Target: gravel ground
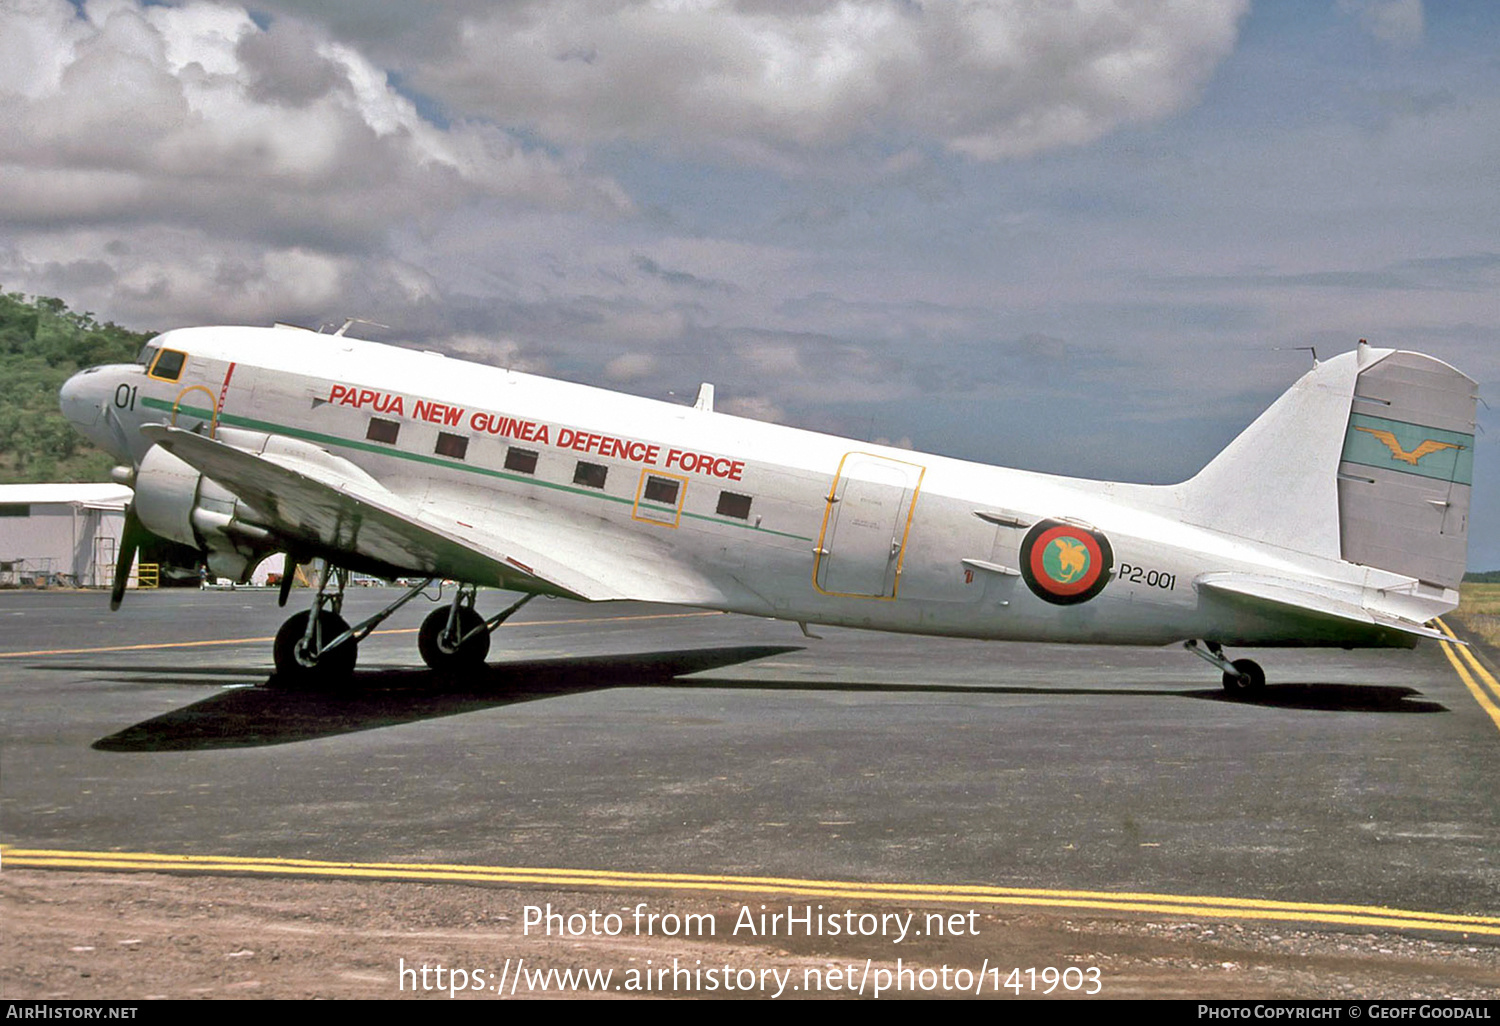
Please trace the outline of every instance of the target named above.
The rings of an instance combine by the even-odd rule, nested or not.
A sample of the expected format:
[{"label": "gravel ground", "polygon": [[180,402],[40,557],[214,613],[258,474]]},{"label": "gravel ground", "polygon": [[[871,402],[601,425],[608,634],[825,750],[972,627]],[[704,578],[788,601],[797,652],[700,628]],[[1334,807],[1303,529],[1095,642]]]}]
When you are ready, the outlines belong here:
[{"label": "gravel ground", "polygon": [[[448,972],[442,990],[422,990],[418,968],[428,966],[427,984],[436,988],[435,968],[460,968],[488,989],[457,996],[494,998],[502,968],[513,981],[517,959],[529,970],[613,970],[610,985],[596,996],[627,996],[662,966],[696,971],[697,986],[651,987],[678,996],[771,997],[784,978],[782,997],[805,997],[807,980],[837,982],[841,996],[864,979],[868,996],[881,971],[914,970],[909,986],[936,985],[920,996],[941,996],[942,966],[953,984],[999,965],[999,984],[1017,967],[1022,996],[1041,996],[1045,968],[1078,968],[1052,996],[1082,998],[1096,968],[1101,997],[1200,999],[1500,999],[1500,943],[1494,938],[1301,929],[1292,924],[1128,917],[1082,917],[1030,911],[979,914],[975,936],[919,939],[896,946],[886,939],[730,937],[740,903],[692,894],[652,894],[649,907],[662,914],[712,913],[716,936],[687,939],[634,937],[548,937],[522,934],[525,905],[622,913],[626,923],[638,897],[600,891],[557,891],[408,883],[9,870],[0,877],[4,930],[0,945],[0,995],[6,998],[448,998]],[[725,965],[731,980],[756,982],[753,990],[724,990]],[[521,984],[515,996],[547,996]]]}]

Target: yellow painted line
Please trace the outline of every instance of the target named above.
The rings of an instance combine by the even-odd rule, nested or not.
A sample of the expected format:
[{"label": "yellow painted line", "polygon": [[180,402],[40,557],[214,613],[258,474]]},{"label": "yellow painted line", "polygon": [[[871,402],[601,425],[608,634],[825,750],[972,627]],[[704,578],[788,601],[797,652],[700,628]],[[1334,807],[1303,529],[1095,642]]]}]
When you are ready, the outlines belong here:
[{"label": "yellow painted line", "polygon": [[[270,643],[274,641],[274,637],[261,637],[154,643],[80,648],[37,650],[0,653],[0,659],[166,649]],[[717,611],[695,611],[684,613],[660,614],[644,614],[623,616],[542,621],[517,621],[514,626],[534,627],[695,617],[726,615]],[[371,635],[392,635],[418,633],[419,628],[375,630]]]},{"label": "yellow painted line", "polygon": [[[36,650],[0,653],[0,658],[16,658],[132,651],[250,644],[255,643],[269,643],[274,641],[273,637],[249,638],[190,641],[63,649]],[[376,633],[399,633],[396,631],[373,632]]]},{"label": "yellow painted line", "polygon": [[1427,912],[1373,906],[1127,892],[1103,892],[968,885],[934,885],[675,873],[655,873],[580,869],[432,864],[333,862],[307,859],[25,849],[0,846],[0,860],[5,867],[189,872],[526,885],[593,887],[629,890],[690,890],[742,897],[750,894],[913,902],[961,903],[978,906],[1042,907],[1335,924],[1500,935],[1500,917]]},{"label": "yellow painted line", "polygon": [[[1448,660],[1470,692],[1498,729],[1500,729],[1500,707],[1495,700],[1500,700],[1500,684],[1465,646],[1454,645],[1447,641],[1439,641],[1440,646]],[[1439,619],[1437,623],[1441,630],[1451,638],[1456,639],[1456,635]],[[1486,693],[1485,686],[1493,693],[1494,699]],[[1455,653],[1455,649],[1463,654],[1463,661]],[[1474,671],[1471,676],[1469,666]]]},{"label": "yellow painted line", "polygon": [[[1480,662],[1471,645],[1455,645],[1454,647],[1468,663],[1472,667],[1475,674],[1489,689],[1495,699],[1500,701],[1500,681]],[[1450,629],[1439,621],[1440,627],[1451,637],[1457,638]]]},{"label": "yellow painted line", "polygon": [[1485,693],[1454,654],[1450,643],[1446,641],[1440,641],[1440,645],[1448,659],[1470,692],[1498,729],[1500,729],[1500,709]]}]

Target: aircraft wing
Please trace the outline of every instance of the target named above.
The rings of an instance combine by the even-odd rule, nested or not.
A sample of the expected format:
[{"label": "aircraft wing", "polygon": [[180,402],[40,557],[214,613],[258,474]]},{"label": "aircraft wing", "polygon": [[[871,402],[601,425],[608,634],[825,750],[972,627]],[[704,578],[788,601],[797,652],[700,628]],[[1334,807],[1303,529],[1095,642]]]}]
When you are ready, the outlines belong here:
[{"label": "aircraft wing", "polygon": [[1383,628],[1418,637],[1451,640],[1439,631],[1420,623],[1366,607],[1351,594],[1343,595],[1310,587],[1305,582],[1237,573],[1206,573],[1194,581],[1199,589],[1233,598],[1279,616],[1298,616],[1363,624],[1375,629]]},{"label": "aircraft wing", "polygon": [[[237,495],[266,519],[262,526],[292,541],[300,541],[321,552],[352,554],[396,569],[588,600],[601,600],[638,597],[617,585],[561,560],[546,552],[499,536],[489,525],[469,525],[442,516],[374,483],[344,478],[332,471],[287,454],[255,454],[179,428],[156,425],[141,428],[146,437]],[[577,548],[580,542],[564,545],[565,535],[559,531],[559,548]],[[596,562],[610,557],[595,551]]]}]

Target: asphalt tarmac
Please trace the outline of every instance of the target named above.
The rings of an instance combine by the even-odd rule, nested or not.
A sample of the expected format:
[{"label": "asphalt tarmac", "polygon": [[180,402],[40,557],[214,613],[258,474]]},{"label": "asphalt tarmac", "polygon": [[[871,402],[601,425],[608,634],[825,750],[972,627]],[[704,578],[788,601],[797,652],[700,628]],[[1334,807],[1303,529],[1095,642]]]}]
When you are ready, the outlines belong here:
[{"label": "asphalt tarmac", "polygon": [[[431,606],[418,599],[363,642],[352,687],[295,691],[270,687],[270,638],[286,614],[266,590],[133,593],[113,616],[99,593],[0,593],[0,837],[9,847],[427,864],[442,863],[1169,894],[1384,906],[1469,916],[1500,916],[1500,732],[1435,644],[1408,651],[1271,650],[1258,653],[1271,683],[1257,701],[1228,700],[1210,666],[1185,651],[968,642],[825,629],[812,641],[791,624],[663,607],[535,601],[495,634],[488,668],[461,680],[429,673],[416,654],[415,627]],[[351,589],[346,611],[360,616],[395,596],[385,589]],[[506,597],[488,592],[480,608],[495,612]]]}]

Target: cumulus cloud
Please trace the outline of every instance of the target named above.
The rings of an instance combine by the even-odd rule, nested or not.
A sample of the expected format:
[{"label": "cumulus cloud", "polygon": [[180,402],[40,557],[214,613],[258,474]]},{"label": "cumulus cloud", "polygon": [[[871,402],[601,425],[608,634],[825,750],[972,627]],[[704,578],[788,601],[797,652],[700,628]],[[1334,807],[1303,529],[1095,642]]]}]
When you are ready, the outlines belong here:
[{"label": "cumulus cloud", "polygon": [[604,366],[605,378],[615,382],[630,382],[647,378],[658,372],[657,359],[652,354],[630,352],[614,357]]},{"label": "cumulus cloud", "polygon": [[809,0],[796,4],[699,0],[690,3],[630,0],[522,0],[498,6],[447,5],[453,48],[442,60],[419,61],[410,73],[419,87],[457,110],[527,125],[555,141],[670,140],[691,146],[720,146],[742,155],[769,159],[780,150],[817,151],[877,136],[924,140],[983,161],[1090,141],[1119,126],[1161,118],[1188,103],[1232,46],[1247,0],[1139,4],[1116,0],[912,3],[905,0]]},{"label": "cumulus cloud", "polygon": [[76,222],[176,224],[292,248],[350,249],[375,243],[389,227],[483,199],[503,199],[608,212],[627,211],[630,202],[613,182],[588,177],[490,124],[435,125],[389,83],[387,73],[353,49],[308,25],[281,18],[262,29],[242,7],[194,1],[180,7],[148,6],[133,0],[90,0],[80,10],[64,0],[18,0],[0,7],[0,103],[6,111],[6,129],[0,136],[0,220],[35,228]]},{"label": "cumulus cloud", "polygon": [[519,343],[512,339],[503,337],[493,337],[472,333],[460,333],[433,340],[432,345],[436,349],[459,357],[488,365],[527,373],[544,374],[549,372],[550,368],[545,361],[536,355],[527,353]]},{"label": "cumulus cloud", "polygon": [[314,327],[327,318],[345,316],[391,316],[435,301],[437,285],[424,271],[392,257],[357,257],[299,246],[275,247],[252,242],[218,239],[195,229],[150,226],[126,233],[100,228],[21,234],[0,247],[0,281],[23,284],[28,291],[67,297],[88,296],[87,306],[140,330],[198,323],[264,322],[276,317]]},{"label": "cumulus cloud", "polygon": [[[1231,44],[1245,0],[1137,5],[1121,0],[1078,0],[1064,17],[1051,2],[923,4],[892,0],[634,2],[439,0],[417,14],[387,1],[338,10],[306,0],[267,0],[249,9],[231,1],[9,0],[0,6],[0,225],[16,245],[0,263],[7,287],[58,291],[111,315],[140,312],[150,321],[305,316],[369,315],[427,338],[474,328],[484,317],[447,313],[455,298],[502,304],[530,352],[600,341],[644,353],[661,344],[691,344],[711,325],[727,338],[793,329],[810,313],[829,337],[883,339],[956,330],[935,307],[918,314],[796,301],[823,292],[856,299],[823,272],[807,273],[808,255],[738,238],[724,224],[662,236],[605,168],[622,166],[612,140],[638,140],[649,164],[678,145],[758,159],[755,174],[799,173],[813,153],[822,172],[848,184],[877,180],[919,193],[942,160],[940,148],[988,160],[1087,140],[1122,124],[1162,116],[1187,101]],[[852,215],[843,192],[784,220],[829,229]],[[806,364],[799,352],[762,351],[747,365],[769,374],[778,361]],[[133,256],[63,249],[130,242]],[[390,308],[415,296],[416,308],[401,319]],[[847,381],[866,381],[864,367],[847,366]],[[82,297],[61,286],[89,282]]]},{"label": "cumulus cloud", "polygon": [[730,397],[717,402],[716,407],[719,411],[736,416],[773,423],[784,423],[788,419],[785,411],[776,403],[768,397],[757,395],[743,395]]}]

